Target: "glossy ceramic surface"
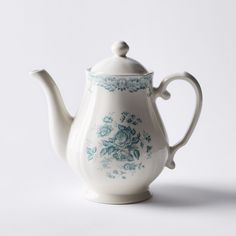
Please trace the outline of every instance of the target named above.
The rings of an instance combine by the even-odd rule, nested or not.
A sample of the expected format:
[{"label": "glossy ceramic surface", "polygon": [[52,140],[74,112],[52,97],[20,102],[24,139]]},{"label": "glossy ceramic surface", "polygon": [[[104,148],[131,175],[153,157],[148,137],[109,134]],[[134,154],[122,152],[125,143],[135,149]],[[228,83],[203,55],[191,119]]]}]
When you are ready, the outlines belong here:
[{"label": "glossy ceramic surface", "polygon": [[[126,57],[128,45],[121,42],[113,45],[114,57],[97,64],[94,69],[86,70],[86,86],[81,108],[74,118],[70,116],[65,107],[57,87],[48,73],[44,70],[32,72],[33,77],[38,78],[41,82],[48,98],[50,123],[50,132],[53,146],[58,155],[67,160],[73,170],[80,173],[87,186],[87,198],[98,202],[114,204],[122,204],[143,201],[151,196],[148,189],[150,184],[162,171],[165,166],[172,168],[176,167],[173,160],[175,152],[181,147],[187,143],[196,125],[201,110],[202,96],[200,86],[194,77],[187,73],[173,75],[163,80],[158,88],[152,86],[153,73],[147,71],[139,62]],[[193,86],[197,99],[195,114],[187,132],[182,140],[174,146],[169,146],[167,135],[156,104],[156,99],[160,97],[167,99],[170,95],[165,88],[174,80],[185,80]],[[120,71],[119,75],[114,73]]]}]

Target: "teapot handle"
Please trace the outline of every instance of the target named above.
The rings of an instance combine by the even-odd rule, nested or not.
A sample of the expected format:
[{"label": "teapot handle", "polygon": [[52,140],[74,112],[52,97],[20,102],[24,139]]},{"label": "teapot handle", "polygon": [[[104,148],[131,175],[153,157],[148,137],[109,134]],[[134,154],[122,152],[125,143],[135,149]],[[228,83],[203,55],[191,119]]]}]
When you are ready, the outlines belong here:
[{"label": "teapot handle", "polygon": [[194,89],[195,90],[196,98],[196,102],[194,114],[192,120],[188,129],[183,138],[173,146],[169,146],[169,156],[166,165],[168,168],[173,169],[175,168],[175,163],[173,160],[175,154],[177,150],[186,144],[191,136],[198,121],[202,106],[202,91],[200,86],[197,80],[190,74],[186,72],[182,73],[173,75],[168,77],[163,80],[158,88],[153,88],[154,95],[155,99],[159,97],[161,97],[166,100],[170,98],[170,94],[166,89],[169,84],[170,83],[175,80],[184,80],[190,83]]}]

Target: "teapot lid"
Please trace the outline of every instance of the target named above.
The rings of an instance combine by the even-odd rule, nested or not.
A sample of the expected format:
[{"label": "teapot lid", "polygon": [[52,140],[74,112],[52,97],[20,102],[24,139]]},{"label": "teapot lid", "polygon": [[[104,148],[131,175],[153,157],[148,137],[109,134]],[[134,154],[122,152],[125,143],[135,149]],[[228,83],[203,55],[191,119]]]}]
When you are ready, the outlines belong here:
[{"label": "teapot lid", "polygon": [[118,75],[141,75],[149,73],[149,72],[142,64],[135,60],[126,56],[127,53],[129,49],[129,47],[127,43],[123,41],[118,41],[113,43],[111,48],[112,52],[114,55],[111,57],[103,60],[94,65],[90,70],[92,73],[97,74]]}]

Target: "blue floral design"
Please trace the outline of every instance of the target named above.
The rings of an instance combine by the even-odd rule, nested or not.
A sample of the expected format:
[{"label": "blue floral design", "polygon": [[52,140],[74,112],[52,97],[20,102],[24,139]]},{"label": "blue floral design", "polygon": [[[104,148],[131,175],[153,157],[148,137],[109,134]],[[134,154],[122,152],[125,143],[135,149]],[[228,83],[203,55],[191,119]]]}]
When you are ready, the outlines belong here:
[{"label": "blue floral design", "polygon": [[112,130],[112,126],[108,125],[104,124],[106,125],[101,126],[99,129],[97,133],[98,133],[98,136],[103,137],[108,135]]},{"label": "blue floral design", "polygon": [[[113,179],[119,177],[126,180],[128,173],[134,173],[138,170],[140,170],[145,167],[141,160],[141,151],[146,154],[146,159],[150,159],[152,155],[152,151],[151,136],[145,131],[141,131],[135,128],[143,121],[135,115],[125,111],[122,112],[120,117],[119,122],[114,121],[112,115],[107,115],[102,119],[103,123],[99,128],[98,126],[97,136],[101,141],[100,145],[96,147],[90,148],[92,147],[87,148],[87,154],[88,160],[92,160],[96,157],[101,158],[101,170],[107,170],[106,176]],[[120,169],[112,169],[112,162],[120,162]]]},{"label": "blue floral design", "polygon": [[104,122],[107,123],[112,123],[113,120],[111,116],[105,116],[103,119]]},{"label": "blue floral design", "polygon": [[113,137],[108,139],[109,140],[103,140],[103,147],[100,152],[100,155],[104,156],[106,154],[111,156],[115,159],[121,161],[131,161],[138,160],[140,156],[140,153],[137,146],[136,145],[139,141],[140,134],[135,135],[136,131],[130,127],[126,127],[124,126],[119,124],[118,126],[118,130]]},{"label": "blue floral design", "polygon": [[135,164],[137,163],[127,163],[124,165],[124,169],[127,170],[136,170],[136,168],[140,169],[145,167],[144,166],[142,163]]},{"label": "blue floral design", "polygon": [[132,93],[137,91],[142,90],[148,89],[148,95],[151,95],[152,87],[152,78],[153,74],[142,75],[122,76],[103,76],[95,75],[89,72],[88,77],[91,82],[98,86],[102,87],[109,91],[109,92],[113,92],[117,90],[120,91],[127,91]]},{"label": "blue floral design", "polygon": [[88,160],[91,160],[95,157],[97,149],[96,147],[87,147],[86,152],[87,152],[87,156]]}]

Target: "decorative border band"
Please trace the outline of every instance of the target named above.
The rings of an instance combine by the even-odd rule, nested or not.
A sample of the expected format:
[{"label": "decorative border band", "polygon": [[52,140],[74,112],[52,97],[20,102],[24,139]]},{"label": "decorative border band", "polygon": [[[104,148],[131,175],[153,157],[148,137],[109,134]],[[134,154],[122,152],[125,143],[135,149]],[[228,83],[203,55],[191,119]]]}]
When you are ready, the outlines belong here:
[{"label": "decorative border band", "polygon": [[87,73],[87,78],[93,83],[98,86],[102,87],[111,92],[113,92],[117,90],[120,91],[128,91],[132,93],[141,90],[149,89],[149,93],[152,87],[152,83],[153,73],[148,74],[144,75],[126,75],[128,76],[122,75],[95,75],[91,73]]}]

